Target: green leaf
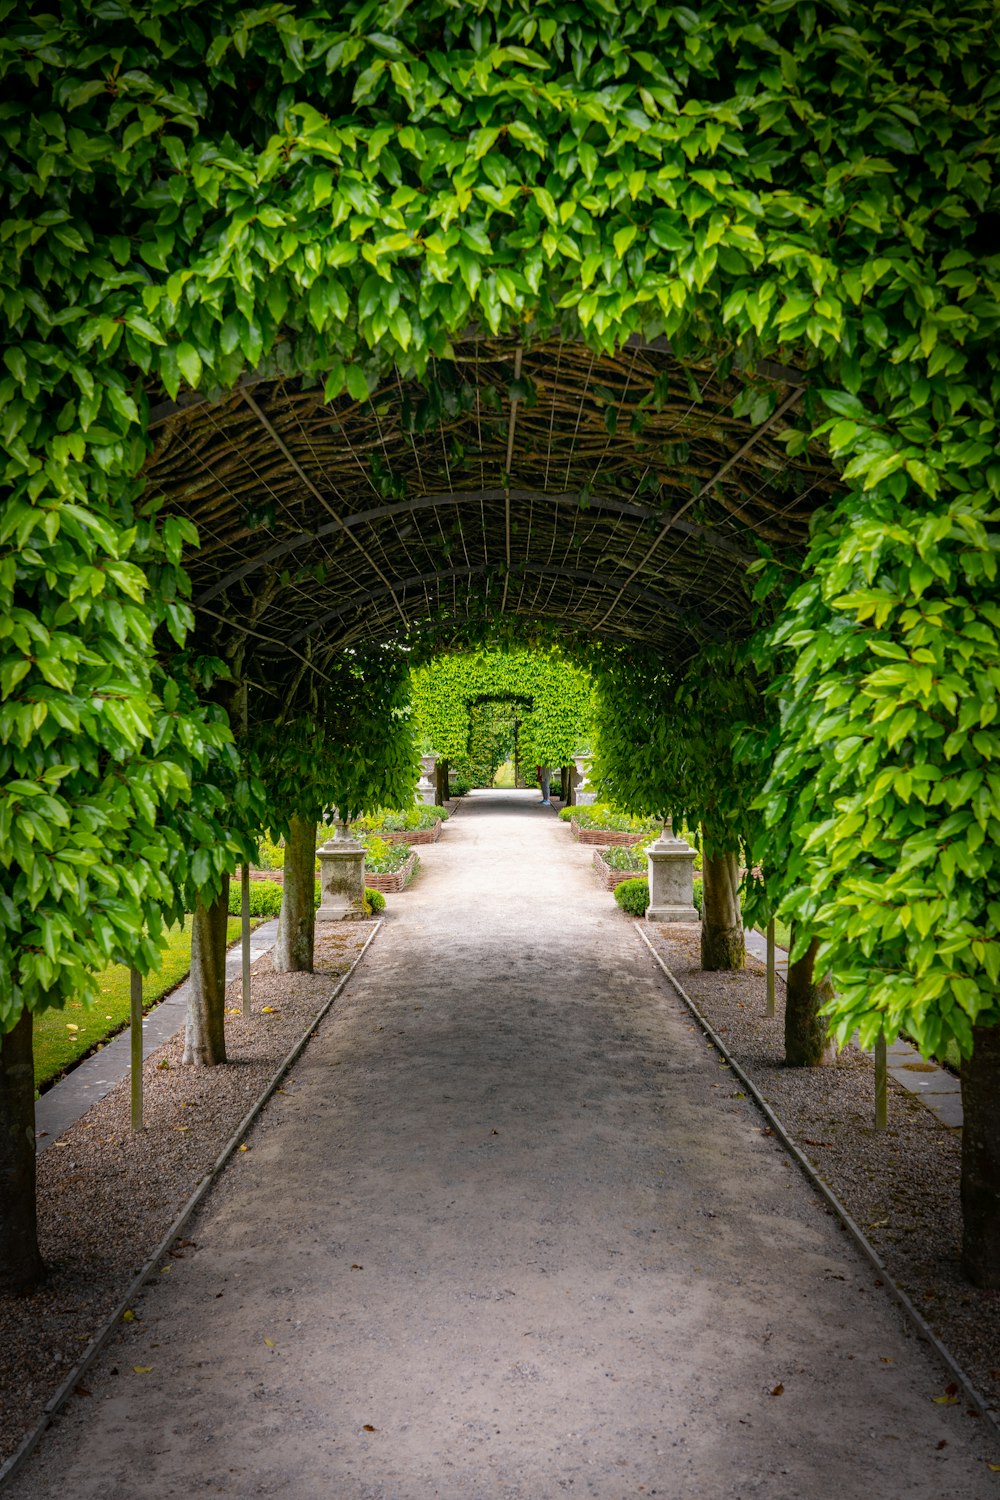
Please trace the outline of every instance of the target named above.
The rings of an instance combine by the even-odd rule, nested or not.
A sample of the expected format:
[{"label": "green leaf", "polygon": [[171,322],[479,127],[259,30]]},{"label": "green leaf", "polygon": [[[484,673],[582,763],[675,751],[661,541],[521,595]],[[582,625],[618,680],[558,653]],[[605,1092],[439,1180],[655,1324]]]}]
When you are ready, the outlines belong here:
[{"label": "green leaf", "polygon": [[178,369],[186,382],[193,388],[197,388],[201,377],[202,369],[201,359],[197,351],[190,343],[182,342],[175,347],[175,355]]}]

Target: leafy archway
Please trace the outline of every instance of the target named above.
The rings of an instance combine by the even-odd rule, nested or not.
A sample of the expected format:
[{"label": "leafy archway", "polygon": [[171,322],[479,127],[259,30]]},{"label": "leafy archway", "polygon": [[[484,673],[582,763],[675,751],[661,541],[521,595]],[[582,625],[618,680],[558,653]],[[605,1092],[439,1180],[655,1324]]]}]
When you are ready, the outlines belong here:
[{"label": "leafy archway", "polygon": [[[906,1024],[927,1043],[951,1034],[966,1049],[1000,1018],[998,916],[996,515],[997,201],[990,142],[995,125],[997,43],[988,0],[955,10],[938,0],[913,14],[887,4],[649,6],[357,3],[319,14],[179,2],[168,9],[77,3],[54,15],[14,6],[2,46],[5,223],[1,272],[8,338],[0,397],[7,454],[0,566],[5,646],[0,678],[4,770],[1,1024],[88,988],[96,959],[152,957],[162,909],[188,880],[211,894],[261,822],[283,814],[231,747],[236,700],[208,705],[203,688],[222,657],[261,721],[292,670],[322,740],[320,702],[337,676],[316,641],[341,616],[371,622],[354,639],[386,637],[382,603],[432,641],[545,602],[582,637],[644,640],[696,671],[703,615],[715,601],[723,641],[753,630],[743,552],[765,550],[774,628],[760,643],[780,704],[763,807],[783,895],[818,933],[840,980],[839,1031]],[[518,424],[537,394],[523,362],[546,339],[620,366],[632,339],[663,363],[643,384],[653,412],[735,383],[715,430],[715,461],[658,431],[655,461],[622,468],[627,494],[598,495],[594,553],[576,568],[537,549],[515,568],[513,524],[574,507],[574,537],[595,496],[575,472],[568,490],[547,471],[518,494],[510,478]],[[511,364],[489,483],[449,485],[429,507],[437,518],[475,488],[485,559],[457,558],[465,531],[439,527],[441,557],[401,572],[415,496],[375,436],[361,449],[360,490],[404,548],[390,564],[359,530],[362,507],[315,479],[255,391],[294,406],[311,392],[337,424],[397,422],[401,441],[441,428],[433,411],[405,419],[417,386],[448,415],[450,366],[465,336],[503,337]],[[224,407],[198,400],[232,390],[273,445],[248,497],[217,471],[207,489],[195,471]],[[268,613],[309,596],[320,526],[365,564],[315,629],[269,629]],[[789,465],[820,461],[809,440],[815,424],[843,482],[791,486],[792,529],[779,499],[760,520],[749,454],[779,442]],[[310,496],[307,552],[266,575],[271,600],[252,584],[253,538],[287,486]],[[560,417],[609,444],[644,436],[620,391],[610,386]],[[168,418],[191,467],[142,477],[154,422]],[[192,611],[188,577],[235,547],[220,612],[217,570]],[[679,536],[695,544],[674,577],[663,559]],[[185,487],[201,485],[196,540]],[[717,523],[735,510],[743,548]],[[801,524],[817,511],[805,559]]]},{"label": "leafy archway", "polygon": [[413,715],[418,733],[442,758],[457,764],[470,752],[471,711],[481,703],[515,702],[519,705],[518,756],[522,765],[564,766],[589,742],[592,722],[592,688],[588,674],[559,655],[521,649],[440,655],[412,674]]}]

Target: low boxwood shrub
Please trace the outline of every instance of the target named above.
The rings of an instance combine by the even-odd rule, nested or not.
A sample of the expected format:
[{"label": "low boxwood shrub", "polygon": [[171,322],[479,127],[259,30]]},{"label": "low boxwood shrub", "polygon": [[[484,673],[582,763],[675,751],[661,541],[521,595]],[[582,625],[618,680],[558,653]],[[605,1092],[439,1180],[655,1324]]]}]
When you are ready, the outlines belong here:
[{"label": "low boxwood shrub", "polygon": [[693,903],[699,914],[702,915],[703,905],[703,881],[700,877],[693,880]]},{"label": "low boxwood shrub", "polygon": [[[269,918],[277,916],[280,910],[282,897],[282,886],[278,883],[270,880],[250,881],[249,892],[249,909],[251,918]],[[230,881],[228,908],[230,916],[242,916],[241,884],[238,878]]]},{"label": "low boxwood shrub", "polygon": [[632,917],[643,917],[649,904],[649,887],[647,878],[643,877],[621,882],[615,889],[614,896],[619,906]]},{"label": "low boxwood shrub", "polygon": [[364,895],[364,906],[366,915],[372,916],[380,914],[386,907],[386,898],[382,892],[369,888],[365,888]]}]

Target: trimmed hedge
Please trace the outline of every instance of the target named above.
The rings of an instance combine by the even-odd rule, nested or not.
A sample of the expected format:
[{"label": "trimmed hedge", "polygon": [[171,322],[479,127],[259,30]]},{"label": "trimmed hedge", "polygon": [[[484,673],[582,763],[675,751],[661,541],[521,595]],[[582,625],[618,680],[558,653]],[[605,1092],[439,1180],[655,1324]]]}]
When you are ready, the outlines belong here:
[{"label": "trimmed hedge", "polygon": [[644,877],[625,881],[619,884],[614,891],[614,896],[617,903],[625,912],[634,917],[643,917],[649,904],[649,890],[648,879]]}]

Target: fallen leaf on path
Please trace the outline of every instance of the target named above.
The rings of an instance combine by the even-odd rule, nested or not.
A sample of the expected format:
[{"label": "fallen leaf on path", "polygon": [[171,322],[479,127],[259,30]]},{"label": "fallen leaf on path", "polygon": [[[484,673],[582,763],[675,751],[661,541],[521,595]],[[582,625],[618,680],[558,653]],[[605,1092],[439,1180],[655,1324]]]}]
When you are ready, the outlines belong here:
[{"label": "fallen leaf on path", "polygon": [[83,1397],[90,1397],[92,1394],[91,1390],[81,1384],[77,1384],[74,1388],[74,1394]]},{"label": "fallen leaf on path", "polygon": [[958,1400],[957,1396],[947,1394],[931,1398],[935,1404],[948,1405],[957,1404]]},{"label": "fallen leaf on path", "polygon": [[248,1145],[244,1143],[239,1146],[239,1152],[247,1152],[249,1149]]},{"label": "fallen leaf on path", "polygon": [[353,1263],[350,1269],[353,1271],[359,1271],[363,1270],[363,1266],[361,1264]]},{"label": "fallen leaf on path", "polygon": [[126,1309],[122,1315],[122,1321],[128,1323],[136,1321],[136,1313],[131,1309]]},{"label": "fallen leaf on path", "polygon": [[803,1137],[802,1140],[805,1144],[815,1147],[832,1147],[834,1143],[831,1141],[826,1141],[816,1140],[811,1138]]},{"label": "fallen leaf on path", "polygon": [[269,1338],[265,1337],[263,1341],[266,1346],[273,1349],[275,1346],[274,1341]]},{"label": "fallen leaf on path", "polygon": [[368,1432],[376,1432],[378,1429],[371,1424],[367,1423],[363,1425],[363,1431]]},{"label": "fallen leaf on path", "polygon": [[782,1395],[785,1389],[783,1383],[779,1382],[770,1392],[770,1396],[776,1397]]},{"label": "fallen leaf on path", "polygon": [[1000,1463],[995,1463],[987,1462],[987,1467],[991,1472],[1000,1473]]},{"label": "fallen leaf on path", "polygon": [[154,1367],[133,1366],[133,1371],[138,1374],[142,1374],[151,1373]]},{"label": "fallen leaf on path", "polygon": [[275,1008],[271,1006],[263,1006],[261,1014],[271,1014],[276,1013]]},{"label": "fallen leaf on path", "polygon": [[891,1365],[895,1363],[894,1357],[886,1356],[881,1356],[880,1359],[883,1364],[887,1365]]},{"label": "fallen leaf on path", "polygon": [[943,1449],[948,1445],[946,1439],[940,1439],[936,1445],[936,1451],[939,1451]]}]

